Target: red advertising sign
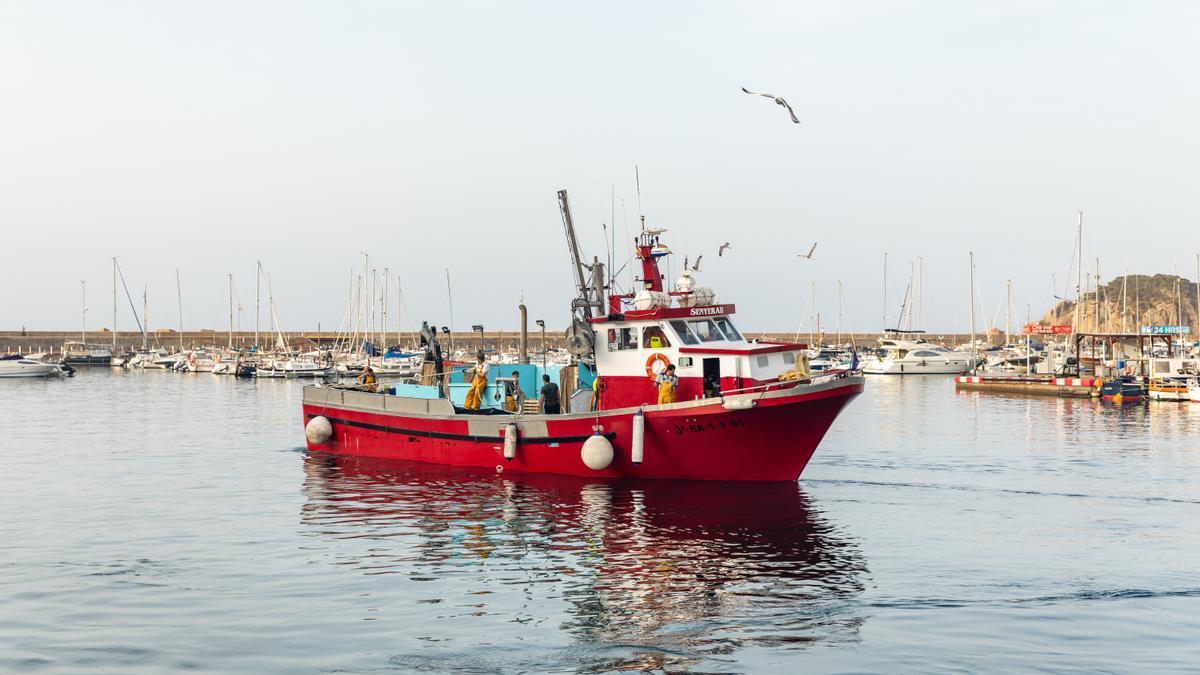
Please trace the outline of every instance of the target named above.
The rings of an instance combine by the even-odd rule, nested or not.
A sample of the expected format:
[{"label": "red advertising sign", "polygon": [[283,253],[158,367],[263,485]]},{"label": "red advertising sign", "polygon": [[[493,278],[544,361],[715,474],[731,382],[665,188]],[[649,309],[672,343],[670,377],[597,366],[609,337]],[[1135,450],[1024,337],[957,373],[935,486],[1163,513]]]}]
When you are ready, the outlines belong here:
[{"label": "red advertising sign", "polygon": [[1048,325],[1036,324],[1026,324],[1023,329],[1024,334],[1069,334],[1073,332],[1073,326]]}]

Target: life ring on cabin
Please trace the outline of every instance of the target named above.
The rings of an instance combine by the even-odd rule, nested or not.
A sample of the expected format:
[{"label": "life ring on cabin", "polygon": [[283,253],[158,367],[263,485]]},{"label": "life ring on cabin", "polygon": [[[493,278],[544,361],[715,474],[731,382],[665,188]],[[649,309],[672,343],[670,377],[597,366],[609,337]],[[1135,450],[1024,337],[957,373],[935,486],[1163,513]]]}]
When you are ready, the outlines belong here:
[{"label": "life ring on cabin", "polygon": [[664,371],[671,364],[670,360],[662,353],[654,353],[646,360],[646,373],[649,378],[654,379],[657,374],[653,369],[654,362],[662,362]]}]

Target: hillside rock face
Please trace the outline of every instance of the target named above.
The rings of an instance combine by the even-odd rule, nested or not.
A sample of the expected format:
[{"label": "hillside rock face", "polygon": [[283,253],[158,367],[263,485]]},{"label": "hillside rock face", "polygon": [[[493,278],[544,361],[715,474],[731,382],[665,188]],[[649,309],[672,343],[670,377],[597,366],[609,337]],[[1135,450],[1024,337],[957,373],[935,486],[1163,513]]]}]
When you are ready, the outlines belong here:
[{"label": "hillside rock face", "polygon": [[[1176,275],[1157,274],[1119,277],[1084,296],[1081,303],[1079,331],[1088,332],[1138,332],[1140,325],[1184,325],[1192,327],[1192,339],[1197,339],[1197,284]],[[1075,317],[1075,301],[1063,301],[1041,317],[1040,323],[1058,325],[1073,325]]]}]

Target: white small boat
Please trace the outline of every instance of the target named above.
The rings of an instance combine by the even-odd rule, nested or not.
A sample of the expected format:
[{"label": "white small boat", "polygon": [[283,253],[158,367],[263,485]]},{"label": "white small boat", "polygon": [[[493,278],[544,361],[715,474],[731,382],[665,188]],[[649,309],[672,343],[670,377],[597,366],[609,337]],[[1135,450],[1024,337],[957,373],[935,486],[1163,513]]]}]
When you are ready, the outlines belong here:
[{"label": "white small boat", "polygon": [[1191,403],[1200,403],[1200,380],[1192,380],[1189,384],[1188,393]]},{"label": "white small boat", "polygon": [[285,360],[271,360],[256,369],[254,375],[259,378],[315,378],[334,374],[334,368],[311,361],[291,359]]},{"label": "white small boat", "polygon": [[29,358],[19,354],[0,356],[0,378],[25,378],[44,377],[63,374],[62,370],[58,365]]}]

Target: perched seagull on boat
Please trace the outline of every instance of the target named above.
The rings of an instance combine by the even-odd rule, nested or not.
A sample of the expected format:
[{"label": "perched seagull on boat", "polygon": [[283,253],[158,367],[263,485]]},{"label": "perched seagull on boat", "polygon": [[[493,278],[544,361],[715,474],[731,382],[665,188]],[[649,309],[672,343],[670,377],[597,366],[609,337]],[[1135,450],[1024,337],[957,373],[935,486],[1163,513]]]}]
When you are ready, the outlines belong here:
[{"label": "perched seagull on boat", "polygon": [[814,243],[807,254],[798,254],[798,258],[799,257],[809,260],[813,260],[813,255],[817,246],[817,243]]},{"label": "perched seagull on boat", "polygon": [[772,99],[776,104],[786,108],[793,122],[799,124],[800,121],[795,114],[791,106],[781,97],[766,93],[754,92],[742,87],[742,91],[751,95],[758,95]]},{"label": "perched seagull on boat", "polygon": [[724,242],[726,243],[721,244],[718,251],[718,255],[719,257],[723,256],[723,252],[727,249],[731,249],[731,244],[728,242]]}]

